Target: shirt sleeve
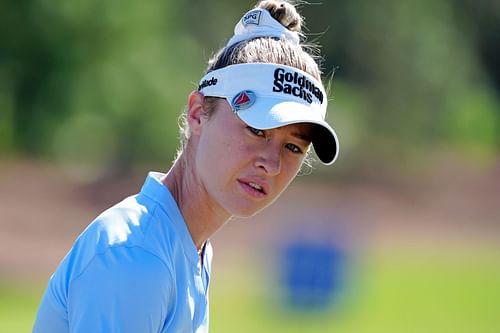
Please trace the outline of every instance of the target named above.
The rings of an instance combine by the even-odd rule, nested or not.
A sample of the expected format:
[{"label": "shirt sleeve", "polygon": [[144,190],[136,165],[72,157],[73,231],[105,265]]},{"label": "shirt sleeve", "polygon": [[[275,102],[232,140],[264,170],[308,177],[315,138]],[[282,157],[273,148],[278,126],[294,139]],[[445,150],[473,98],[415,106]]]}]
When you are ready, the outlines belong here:
[{"label": "shirt sleeve", "polygon": [[160,259],[153,254],[139,247],[118,247],[108,248],[105,252],[95,256],[80,275],[70,282],[68,293],[68,317],[70,332],[75,333],[84,333],[92,332],[97,333],[160,332],[168,316],[172,302],[173,280],[170,270]]}]

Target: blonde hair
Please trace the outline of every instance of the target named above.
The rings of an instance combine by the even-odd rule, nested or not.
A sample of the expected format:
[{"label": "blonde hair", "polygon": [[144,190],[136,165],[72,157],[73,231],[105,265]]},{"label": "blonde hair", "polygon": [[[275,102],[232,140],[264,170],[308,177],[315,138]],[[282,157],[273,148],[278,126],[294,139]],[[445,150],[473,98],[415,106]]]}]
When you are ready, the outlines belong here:
[{"label": "blonde hair", "polygon": [[[321,71],[318,62],[320,58],[317,52],[318,48],[312,44],[301,43],[297,45],[290,42],[284,39],[279,39],[272,37],[258,37],[251,39],[245,40],[228,47],[224,47],[217,52],[208,62],[206,73],[231,65],[246,63],[272,63],[290,66],[306,72],[321,81]],[[303,19],[297,11],[294,5],[287,1],[263,0],[258,3],[254,8],[262,8],[267,10],[271,16],[289,30],[301,34],[301,30],[303,26]],[[181,147],[178,156],[186,146],[190,134],[186,123],[185,112],[180,119]],[[214,112],[216,103],[219,98],[213,97],[207,97],[205,100],[205,109],[208,117]],[[312,162],[309,153],[305,164],[309,165]]]},{"label": "blonde hair", "polygon": [[281,1],[261,1],[256,7],[261,8],[268,10],[272,16],[284,26],[291,31],[301,32],[302,24],[302,17],[298,13],[293,5],[287,2]]}]

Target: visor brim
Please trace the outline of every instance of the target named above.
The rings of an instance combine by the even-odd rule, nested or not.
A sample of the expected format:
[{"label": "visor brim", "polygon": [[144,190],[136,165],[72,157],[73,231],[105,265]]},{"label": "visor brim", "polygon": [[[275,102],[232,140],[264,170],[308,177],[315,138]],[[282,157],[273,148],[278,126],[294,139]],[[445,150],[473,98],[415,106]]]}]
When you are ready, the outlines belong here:
[{"label": "visor brim", "polygon": [[339,144],[336,133],[326,121],[325,122],[317,112],[311,112],[311,108],[304,104],[291,101],[266,97],[268,98],[259,98],[251,107],[236,112],[240,119],[250,126],[259,129],[271,129],[292,124],[305,123],[315,124],[312,136],[312,144],[316,154],[322,163],[326,165],[330,165],[334,163],[338,155],[339,149]]}]

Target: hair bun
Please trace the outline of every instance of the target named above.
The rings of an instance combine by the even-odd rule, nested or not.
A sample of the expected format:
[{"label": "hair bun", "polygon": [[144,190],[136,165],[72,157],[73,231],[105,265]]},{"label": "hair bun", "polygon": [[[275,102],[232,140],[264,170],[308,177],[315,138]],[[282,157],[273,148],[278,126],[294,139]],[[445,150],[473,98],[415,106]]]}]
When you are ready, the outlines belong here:
[{"label": "hair bun", "polygon": [[268,10],[272,17],[279,22],[290,31],[299,32],[301,31],[302,18],[298,13],[293,5],[289,3],[284,1],[268,0],[263,0],[258,4],[257,8],[262,8]]}]

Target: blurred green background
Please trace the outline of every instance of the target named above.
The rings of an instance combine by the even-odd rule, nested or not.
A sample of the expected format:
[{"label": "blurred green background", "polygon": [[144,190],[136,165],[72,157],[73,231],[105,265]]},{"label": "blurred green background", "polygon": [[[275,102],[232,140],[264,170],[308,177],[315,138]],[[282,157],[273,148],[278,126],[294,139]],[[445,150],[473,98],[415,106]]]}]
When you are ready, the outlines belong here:
[{"label": "blurred green background", "polygon": [[[290,190],[273,208],[249,221],[234,221],[214,237],[215,257],[211,293],[211,329],[217,332],[500,332],[500,287],[500,129],[500,2],[492,0],[372,1],[349,0],[300,5],[300,12],[305,15],[308,39],[321,44],[325,81],[330,83],[329,119],[341,141],[341,155],[332,168],[316,165],[310,175],[299,177]],[[247,1],[189,1],[3,0],[0,4],[0,226],[0,332],[29,332],[47,279],[80,231],[103,209],[139,189],[147,170],[167,170],[178,146],[178,118],[189,94],[203,74],[207,59],[226,42],[241,15],[256,3]],[[290,239],[290,223],[295,229],[329,236],[329,242],[342,250],[348,258],[340,273],[344,282],[331,304],[320,311],[291,310],[279,297],[285,286],[279,281],[280,259],[273,245]]]}]

